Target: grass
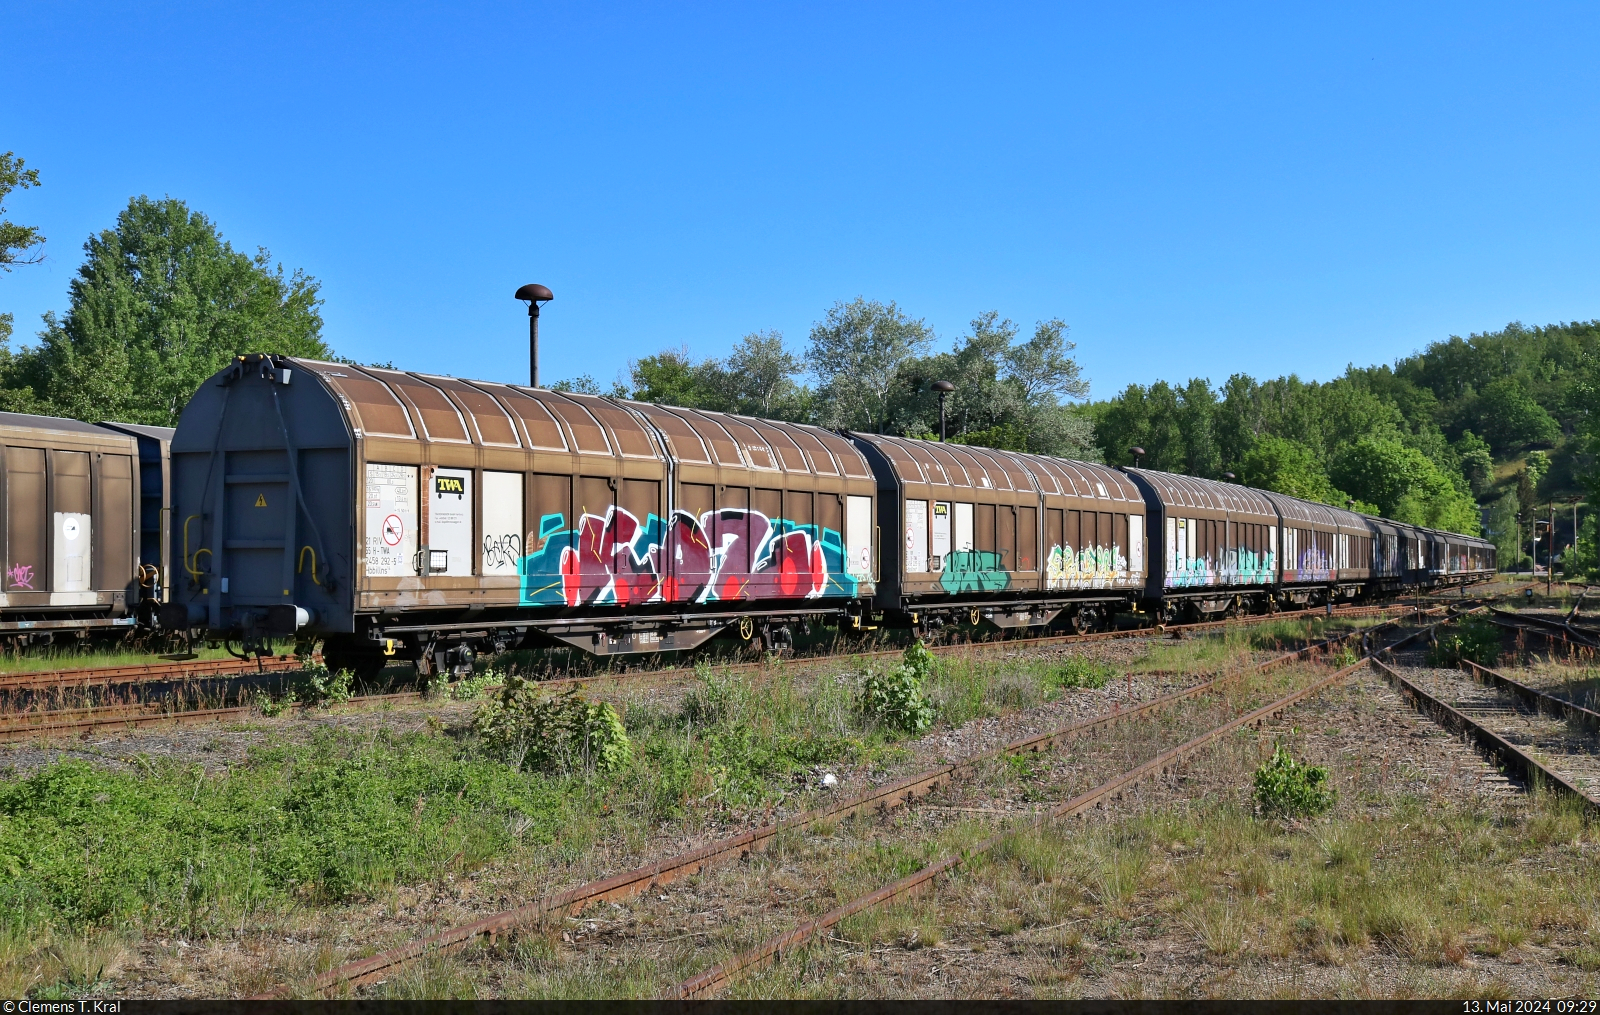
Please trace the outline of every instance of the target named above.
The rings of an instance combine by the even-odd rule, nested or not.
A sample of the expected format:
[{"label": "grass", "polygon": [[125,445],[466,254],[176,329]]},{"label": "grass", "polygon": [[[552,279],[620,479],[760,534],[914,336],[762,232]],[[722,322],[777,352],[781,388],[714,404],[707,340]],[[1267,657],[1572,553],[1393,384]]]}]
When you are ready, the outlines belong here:
[{"label": "grass", "polygon": [[[0,673],[39,672],[52,670],[168,663],[159,654],[172,649],[132,644],[108,644],[104,641],[90,640],[77,645],[48,646],[0,653]],[[198,659],[231,658],[222,647],[213,648],[199,644],[193,649]],[[274,652],[292,654],[293,642],[274,645]]]},{"label": "grass", "polygon": [[[843,937],[896,954],[907,952],[898,928],[917,927],[927,940],[944,941],[958,952],[995,952],[1009,960],[988,984],[969,978],[964,988],[982,997],[1024,974],[1039,995],[1113,994],[1128,987],[1127,974],[1147,951],[1186,953],[1204,961],[1199,970],[1179,962],[1181,982],[1153,988],[1186,996],[1220,969],[1212,996],[1258,996],[1280,969],[1311,970],[1317,984],[1301,988],[1307,996],[1421,993],[1451,997],[1477,961],[1537,946],[1578,979],[1562,988],[1586,997],[1600,981],[1582,975],[1600,971],[1600,876],[1591,856],[1600,838],[1575,807],[1554,796],[1535,797],[1526,809],[1506,813],[1409,796],[1350,808],[1310,824],[1261,820],[1237,794],[1173,805],[1088,828],[1070,824],[1020,834],[920,899],[846,922]],[[861,967],[851,950],[830,943],[735,988],[735,996],[878,996],[904,983],[911,957],[883,959],[883,969],[899,969],[892,979]],[[1399,979],[1377,988],[1365,979],[1376,962],[1400,971]],[[1491,997],[1507,988],[1489,983]]]},{"label": "grass", "polygon": [[[752,680],[705,669],[681,701],[619,687],[604,695],[618,704],[635,749],[632,763],[614,775],[521,772],[485,755],[466,729],[445,730],[436,721],[416,733],[324,729],[308,737],[282,737],[221,772],[161,759],[141,759],[128,771],[64,761],[0,784],[0,943],[0,981],[39,997],[92,990],[89,958],[73,959],[74,950],[115,955],[125,941],[171,934],[193,941],[279,941],[264,928],[337,915],[393,895],[397,886],[457,884],[481,871],[517,898],[614,870],[615,858],[657,848],[656,828],[674,842],[716,820],[737,820],[815,795],[820,772],[856,765],[882,770],[910,759],[901,734],[875,726],[855,707],[861,673],[779,665]],[[1088,656],[1035,654],[1008,658],[977,652],[942,656],[925,681],[940,726],[1032,707],[1119,674]],[[549,971],[538,992],[638,994],[651,979],[647,965]],[[447,964],[423,965],[388,985],[393,996],[468,996],[475,989]],[[890,878],[921,867],[934,853],[865,846],[849,858],[861,879]],[[1099,887],[1109,898],[1129,900],[1143,868],[1112,865]],[[947,933],[920,916],[914,933],[902,927],[893,939],[930,947]],[[258,971],[262,986],[281,981],[296,959],[269,957]],[[325,967],[347,953],[341,926],[315,965]],[[959,846],[979,835],[976,825],[928,844],[929,850]],[[1235,641],[1224,648],[1235,657],[1249,645]]]}]

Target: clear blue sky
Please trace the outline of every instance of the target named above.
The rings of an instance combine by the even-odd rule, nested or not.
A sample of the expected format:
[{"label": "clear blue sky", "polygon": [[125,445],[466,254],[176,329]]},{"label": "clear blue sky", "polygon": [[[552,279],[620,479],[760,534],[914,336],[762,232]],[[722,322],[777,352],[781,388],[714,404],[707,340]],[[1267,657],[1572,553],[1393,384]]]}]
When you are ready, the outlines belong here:
[{"label": "clear blue sky", "polygon": [[1599,316],[1600,8],[1590,4],[1252,6],[768,4],[502,6],[292,4],[108,5],[10,0],[0,21],[7,94],[0,106],[0,150],[15,149],[43,174],[43,188],[11,195],[10,218],[44,228],[50,262],[0,276],[0,309],[16,313],[18,340],[31,342],[40,312],[61,309],[86,236],[109,225],[132,194],[178,196],[212,217],[237,248],[260,246],[324,282],[326,337],[341,354],[422,370],[504,380],[525,379],[525,315],[510,293],[527,280],[547,283],[558,296],[542,318],[547,380],[587,372],[606,382],[630,359],[685,343],[695,355],[722,355],[743,332],[779,328],[797,348],[830,303],[860,295],[897,302],[952,342],[986,308],[1021,321],[1067,319],[1096,398],[1134,382],[1246,373],[1328,378],[1354,363],[1388,362],[1449,334]]}]

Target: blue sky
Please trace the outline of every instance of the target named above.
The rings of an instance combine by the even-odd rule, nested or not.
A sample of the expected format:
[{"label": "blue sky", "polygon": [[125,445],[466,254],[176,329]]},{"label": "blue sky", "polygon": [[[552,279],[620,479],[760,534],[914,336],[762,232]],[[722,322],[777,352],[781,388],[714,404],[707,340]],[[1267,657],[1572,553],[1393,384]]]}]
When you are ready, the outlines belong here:
[{"label": "blue sky", "polygon": [[0,310],[15,312],[19,341],[30,341],[40,312],[62,309],[83,241],[139,193],[179,197],[211,216],[238,248],[260,246],[324,282],[326,337],[341,354],[420,370],[525,381],[525,315],[510,293],[527,280],[548,284],[558,297],[543,316],[544,377],[613,376],[630,359],[686,344],[694,355],[721,355],[746,331],[779,328],[796,348],[831,303],[859,295],[897,302],[952,343],[987,308],[1023,322],[1064,317],[1097,398],[1134,382],[1247,373],[1329,378],[1354,363],[1387,362],[1450,334],[1600,316],[1600,244],[1596,244],[1600,9],[1592,5],[1243,5],[757,4],[502,6],[292,4],[105,5],[10,0],[0,24],[8,87],[0,112],[0,141],[42,172],[44,187],[10,197],[10,218],[44,228],[50,261],[0,276]]}]

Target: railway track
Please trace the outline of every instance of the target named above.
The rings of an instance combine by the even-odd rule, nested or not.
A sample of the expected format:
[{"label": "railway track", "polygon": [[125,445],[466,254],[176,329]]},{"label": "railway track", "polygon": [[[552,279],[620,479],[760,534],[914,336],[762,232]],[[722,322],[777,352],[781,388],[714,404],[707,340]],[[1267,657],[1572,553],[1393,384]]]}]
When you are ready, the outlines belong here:
[{"label": "railway track", "polygon": [[[737,834],[607,878],[581,885],[335,968],[317,978],[310,986],[315,993],[323,994],[376,981],[397,967],[421,956],[455,948],[481,938],[493,938],[546,920],[575,916],[593,905],[636,897],[697,873],[713,864],[760,851],[784,834],[860,814],[887,812],[960,785],[986,766],[1003,757],[1042,751],[1128,719],[1145,717],[1195,701],[1246,674],[1259,674],[1305,659],[1364,633],[1352,631],[1219,676],[1130,708],[1085,719],[872,789],[858,796]],[[1401,621],[1393,619],[1379,628],[1392,627]],[[945,810],[985,810],[956,807]]]},{"label": "railway track", "polygon": [[1373,666],[1417,709],[1451,731],[1468,738],[1529,787],[1539,786],[1576,798],[1595,816],[1600,816],[1600,756],[1596,735],[1600,730],[1600,714],[1530,687],[1494,670],[1469,663],[1461,671],[1391,665],[1374,658]]},{"label": "railway track", "polygon": [[[1201,731],[1139,763],[1112,767],[1115,774],[1086,789],[1037,810],[1032,816],[997,828],[980,841],[953,850],[904,877],[861,894],[814,917],[800,921],[721,962],[679,982],[667,992],[669,997],[680,999],[707,998],[745,974],[777,962],[850,917],[912,895],[1022,834],[1064,818],[1081,815],[1118,797],[1147,778],[1167,772],[1188,757],[1234,731],[1280,714],[1299,702],[1340,681],[1368,664],[1364,659],[1307,682],[1264,705],[1235,713],[1221,723],[1207,721]],[[1399,644],[1415,639],[1432,628],[1424,628],[1401,637]]]},{"label": "railway track", "polygon": [[[1086,811],[1143,779],[1165,771],[1187,756],[1235,730],[1278,714],[1369,664],[1417,708],[1453,732],[1469,737],[1478,747],[1520,778],[1524,787],[1548,789],[1574,798],[1593,816],[1600,816],[1600,761],[1592,735],[1600,715],[1526,686],[1490,669],[1475,666],[1456,680],[1448,670],[1405,675],[1375,655],[1220,725],[1022,823],[1004,829],[977,844],[948,855],[906,877],[855,898],[675,985],[669,996],[682,999],[708,997],[746,972],[772,964],[847,918],[911,894],[1025,831]],[[1395,649],[1432,629],[1425,627],[1380,650],[1379,655],[1392,655]],[[1568,724],[1584,727],[1576,737]]]},{"label": "railway track", "polygon": [[253,659],[228,659],[194,660],[0,674],[0,694],[16,691],[169,682],[200,678],[232,677],[289,671],[304,665],[294,655],[278,655]]},{"label": "railway track", "polygon": [[[143,704],[118,704],[59,710],[0,712],[0,742],[55,736],[78,736],[100,728],[120,726],[133,727],[241,720],[257,712],[254,704],[209,708],[177,709],[160,702]],[[1287,612],[1157,628],[1140,628],[1084,634],[1011,639],[932,646],[938,655],[961,651],[990,652],[1095,642],[1115,639],[1160,637],[1198,633],[1299,618],[1361,619],[1393,612],[1414,612],[1413,606],[1350,607],[1330,613],[1322,609]],[[695,672],[690,668],[632,670],[543,680],[540,686],[584,688],[599,682],[685,679]],[[141,679],[134,671],[140,667],[112,667],[55,673],[84,675],[83,684],[49,684],[43,686],[83,686],[95,680],[113,680],[127,684],[169,682],[178,677],[154,675]],[[377,695],[361,695],[331,707],[350,708],[376,704],[423,701],[424,692],[414,691]],[[794,666],[825,665],[838,661],[840,655],[793,657],[785,661]],[[274,668],[258,672],[288,672],[302,665],[292,656],[271,657]],[[764,660],[721,666],[726,672],[758,672],[771,664]],[[848,654],[851,659],[897,658],[901,653],[900,648]],[[254,660],[213,660],[206,663],[254,665]],[[214,674],[221,676],[254,676],[257,670]],[[325,706],[306,704],[295,706],[302,709]]]}]

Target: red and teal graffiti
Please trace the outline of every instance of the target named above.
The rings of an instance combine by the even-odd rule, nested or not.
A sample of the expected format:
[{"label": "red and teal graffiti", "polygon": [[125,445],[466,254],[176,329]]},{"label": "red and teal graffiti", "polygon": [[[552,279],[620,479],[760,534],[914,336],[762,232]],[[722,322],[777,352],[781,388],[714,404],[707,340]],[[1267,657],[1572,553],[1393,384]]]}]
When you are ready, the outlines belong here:
[{"label": "red and teal graffiti", "polygon": [[729,508],[700,515],[678,510],[667,523],[652,513],[643,524],[627,510],[613,507],[604,515],[584,514],[571,529],[561,513],[543,516],[534,551],[520,559],[521,605],[567,606],[661,602],[699,602],[857,595],[857,581],[845,573],[841,533],[814,525],[769,518],[754,510]]}]

